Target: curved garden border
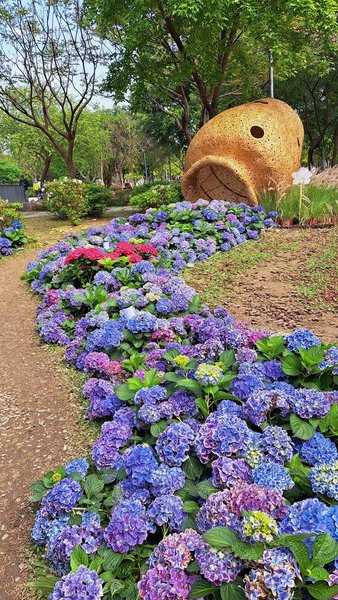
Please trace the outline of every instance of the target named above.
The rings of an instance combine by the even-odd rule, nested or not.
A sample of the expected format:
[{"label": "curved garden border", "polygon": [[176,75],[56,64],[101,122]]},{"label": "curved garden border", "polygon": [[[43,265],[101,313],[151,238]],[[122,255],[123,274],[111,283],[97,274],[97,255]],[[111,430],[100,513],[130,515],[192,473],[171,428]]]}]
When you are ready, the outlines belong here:
[{"label": "curved garden border", "polygon": [[36,585],[51,591],[50,600],[66,597],[77,598],[85,590],[89,598],[159,598],[254,598],[264,597],[332,598],[338,593],[337,576],[333,562],[337,552],[337,450],[331,438],[337,435],[337,347],[322,344],[312,332],[303,329],[284,337],[251,330],[246,324],[236,322],[223,307],[213,312],[201,305],[197,294],[175,275],[187,264],[206,259],[219,249],[225,251],[249,238],[256,239],[262,229],[274,223],[260,208],[203,201],[192,206],[189,202],[133,216],[128,221],[114,219],[109,226],[93,228],[82,237],[71,236],[40,255],[38,263],[30,264],[27,278],[44,298],[38,312],[38,327],[44,341],[66,345],[66,359],[91,375],[83,390],[89,401],[87,417],[105,419],[100,436],[94,445],[91,464],[80,458],[47,475],[34,486],[34,499],[41,501],[32,536],[44,548],[53,568],[63,579],[49,577]]}]

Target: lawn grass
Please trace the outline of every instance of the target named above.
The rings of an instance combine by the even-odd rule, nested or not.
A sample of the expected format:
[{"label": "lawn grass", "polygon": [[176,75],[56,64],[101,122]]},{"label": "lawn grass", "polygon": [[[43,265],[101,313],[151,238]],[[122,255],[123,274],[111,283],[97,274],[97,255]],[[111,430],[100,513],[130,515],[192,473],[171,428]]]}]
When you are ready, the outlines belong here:
[{"label": "lawn grass", "polygon": [[297,235],[293,241],[288,241],[282,242],[279,240],[277,246],[274,231],[270,230],[257,240],[250,240],[234,248],[229,252],[225,253],[218,253],[205,262],[199,263],[192,269],[186,269],[184,273],[184,279],[190,285],[203,292],[202,297],[203,302],[211,306],[222,305],[224,299],[232,294],[231,285],[235,283],[239,276],[244,275],[249,275],[251,271],[258,267],[263,267],[269,263],[274,257],[289,253],[291,251],[295,252],[301,248],[302,243],[301,232]]},{"label": "lawn grass", "polygon": [[327,245],[323,247],[322,252],[315,253],[308,258],[300,275],[302,282],[297,289],[297,293],[300,298],[307,306],[316,305],[321,308],[325,308],[328,304],[337,305],[338,294],[337,293],[338,269],[338,237],[337,230],[333,230],[328,238]]},{"label": "lawn grass", "polygon": [[83,219],[78,226],[73,226],[66,222],[57,219],[51,216],[41,216],[37,217],[24,218],[23,222],[25,226],[27,235],[33,238],[28,247],[38,249],[52,244],[60,240],[69,233],[74,231],[77,232],[82,231],[91,227],[106,224],[111,220],[112,216],[94,219],[90,218]]}]

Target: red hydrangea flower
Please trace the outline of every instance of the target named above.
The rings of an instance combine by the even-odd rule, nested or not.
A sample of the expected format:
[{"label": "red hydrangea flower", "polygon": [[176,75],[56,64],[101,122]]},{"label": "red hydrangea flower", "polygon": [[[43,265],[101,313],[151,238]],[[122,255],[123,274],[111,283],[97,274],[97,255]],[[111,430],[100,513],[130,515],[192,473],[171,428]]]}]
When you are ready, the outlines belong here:
[{"label": "red hydrangea flower", "polygon": [[121,255],[127,255],[132,254],[135,250],[135,245],[129,242],[119,242],[116,247],[115,252],[117,252]]},{"label": "red hydrangea flower", "polygon": [[65,261],[66,264],[71,264],[79,260],[90,260],[97,263],[99,260],[107,257],[107,254],[106,254],[97,248],[78,248],[66,256]]},{"label": "red hydrangea flower", "polygon": [[149,244],[138,244],[136,247],[136,248],[139,253],[149,255],[156,256],[158,255],[158,251],[157,250],[153,245]]}]

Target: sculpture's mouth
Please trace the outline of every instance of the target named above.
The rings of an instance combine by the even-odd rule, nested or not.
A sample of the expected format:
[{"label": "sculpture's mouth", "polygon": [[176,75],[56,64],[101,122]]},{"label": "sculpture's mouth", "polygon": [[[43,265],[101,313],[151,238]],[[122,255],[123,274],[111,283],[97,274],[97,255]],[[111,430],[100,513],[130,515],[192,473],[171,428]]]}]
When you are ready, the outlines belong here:
[{"label": "sculpture's mouth", "polygon": [[183,192],[186,198],[191,201],[195,201],[199,198],[203,198],[209,200],[224,200],[238,203],[243,202],[250,205],[257,205],[257,200],[256,195],[252,186],[249,175],[243,165],[230,157],[224,157],[206,156],[195,163],[185,174],[182,181]]}]

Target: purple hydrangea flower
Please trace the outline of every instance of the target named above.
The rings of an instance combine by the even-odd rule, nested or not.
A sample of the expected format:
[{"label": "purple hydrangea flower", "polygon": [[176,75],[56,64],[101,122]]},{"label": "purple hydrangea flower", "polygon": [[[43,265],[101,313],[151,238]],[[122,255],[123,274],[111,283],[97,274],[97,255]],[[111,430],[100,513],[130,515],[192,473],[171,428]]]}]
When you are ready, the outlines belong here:
[{"label": "purple hydrangea flower", "polygon": [[103,582],[99,577],[96,571],[90,570],[85,566],[81,565],[76,572],[66,575],[58,582],[56,584],[53,591],[49,596],[49,600],[61,600],[65,599],[74,600],[78,600],[81,598],[86,598],[86,600],[99,600],[103,595]]},{"label": "purple hydrangea flower", "polygon": [[264,387],[263,381],[258,377],[242,374],[244,375],[238,375],[232,382],[230,388],[230,393],[235,395],[241,400],[246,400],[255,390],[260,389]]},{"label": "purple hydrangea flower", "polygon": [[283,429],[277,426],[269,426],[264,429],[263,433],[258,442],[258,449],[262,451],[267,461],[278,463],[283,465],[285,461],[290,461],[294,453],[294,446],[286,430]]},{"label": "purple hydrangea flower", "polygon": [[304,419],[308,419],[312,417],[323,417],[330,411],[331,404],[328,398],[321,392],[315,389],[309,389],[305,388],[295,390],[293,395],[289,397],[289,401],[291,408],[291,410]]},{"label": "purple hydrangea flower", "polygon": [[80,483],[70,478],[66,478],[56,483],[53,488],[48,491],[42,500],[42,511],[45,516],[54,516],[69,512],[76,506],[83,493]]},{"label": "purple hydrangea flower", "polygon": [[258,389],[251,394],[245,403],[243,408],[245,416],[253,423],[256,425],[261,425],[266,419],[268,413],[274,409],[279,409],[282,415],[284,416],[289,412],[290,408],[287,395],[283,391],[264,389]]},{"label": "purple hydrangea flower", "polygon": [[172,494],[183,487],[185,482],[185,475],[182,469],[178,467],[169,467],[164,464],[162,464],[151,472],[150,479],[151,488],[152,492],[155,497],[159,497],[165,494]]},{"label": "purple hydrangea flower", "polygon": [[242,565],[242,561],[234,556],[231,552],[225,551],[210,547],[207,543],[201,548],[196,549],[195,555],[200,571],[204,578],[218,586],[235,580],[241,569]]},{"label": "purple hydrangea flower", "polygon": [[148,533],[148,527],[145,509],[140,500],[121,500],[111,514],[110,520],[108,525],[104,531],[104,538],[108,546],[116,552],[126,553],[135,548],[146,540]]},{"label": "purple hydrangea flower", "polygon": [[274,598],[282,600],[287,600],[293,598],[293,591],[295,587],[295,580],[300,577],[299,569],[290,552],[280,549],[274,549],[272,550],[266,550],[260,560],[261,566],[252,570],[244,577],[246,597],[254,600],[262,598]]},{"label": "purple hydrangea flower", "polygon": [[170,466],[181,466],[184,461],[187,460],[189,451],[194,441],[195,436],[192,429],[184,423],[175,423],[168,426],[160,435],[157,440],[156,446],[156,450],[161,461]]},{"label": "purple hydrangea flower", "polygon": [[132,435],[132,428],[129,423],[120,423],[115,420],[112,422],[105,422],[102,427],[100,436],[94,443],[92,451],[92,457],[95,464],[98,469],[105,469],[114,467],[120,456],[119,449],[123,447],[128,442]]},{"label": "purple hydrangea flower", "polygon": [[164,567],[160,566],[156,566],[145,573],[142,577],[138,585],[138,589],[140,596],[143,600],[159,600],[160,598],[164,600],[186,600],[188,599],[192,584],[196,580],[195,576],[187,575],[183,570],[179,569]]},{"label": "purple hydrangea flower", "polygon": [[222,490],[228,488],[236,482],[243,481],[249,483],[253,482],[252,472],[250,468],[242,459],[233,459],[225,457],[220,457],[212,462],[212,484]]},{"label": "purple hydrangea flower", "polygon": [[123,465],[126,473],[133,485],[142,487],[151,482],[151,478],[152,472],[158,467],[155,457],[154,452],[152,447],[146,444],[138,444],[127,449],[123,456]]}]

